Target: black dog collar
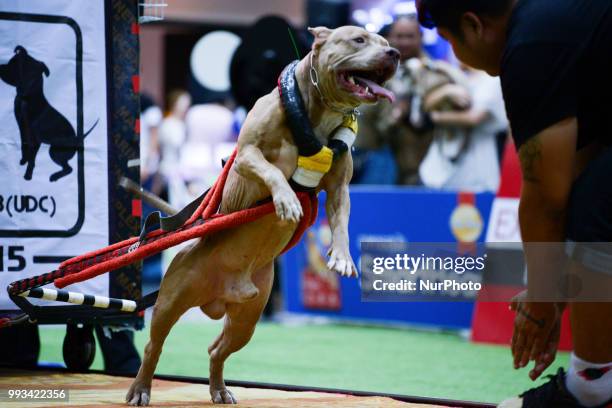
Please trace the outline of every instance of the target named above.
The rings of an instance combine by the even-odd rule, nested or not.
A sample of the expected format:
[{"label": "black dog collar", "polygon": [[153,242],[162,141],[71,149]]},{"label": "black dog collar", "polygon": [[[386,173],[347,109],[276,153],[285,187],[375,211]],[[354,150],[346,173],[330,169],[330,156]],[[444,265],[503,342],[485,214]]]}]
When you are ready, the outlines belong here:
[{"label": "black dog collar", "polygon": [[[299,60],[296,60],[287,66],[280,75],[278,82],[278,86],[282,104],[285,111],[287,122],[300,156],[310,157],[320,152],[323,146],[316,137],[310,123],[298,85],[295,73]],[[348,151],[348,146],[344,142],[337,140],[331,140],[329,147],[333,152],[335,161],[342,154]]]}]

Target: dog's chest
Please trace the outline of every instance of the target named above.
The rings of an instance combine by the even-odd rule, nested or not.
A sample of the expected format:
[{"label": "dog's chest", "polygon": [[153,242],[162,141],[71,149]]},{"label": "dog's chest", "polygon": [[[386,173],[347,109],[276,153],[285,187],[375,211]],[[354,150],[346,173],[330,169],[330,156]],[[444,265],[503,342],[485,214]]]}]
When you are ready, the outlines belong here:
[{"label": "dog's chest", "polygon": [[333,133],[342,123],[342,118],[330,118],[326,120],[322,120],[320,123],[313,127],[313,130],[319,142],[326,146]]}]

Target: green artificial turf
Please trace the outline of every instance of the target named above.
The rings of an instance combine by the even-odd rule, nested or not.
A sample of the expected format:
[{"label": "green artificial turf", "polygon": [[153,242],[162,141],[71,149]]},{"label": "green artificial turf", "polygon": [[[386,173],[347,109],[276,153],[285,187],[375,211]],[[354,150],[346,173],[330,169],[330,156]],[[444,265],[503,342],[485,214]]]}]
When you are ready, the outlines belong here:
[{"label": "green artificial turf", "polygon": [[[225,376],[229,379],[347,389],[490,402],[497,402],[533,386],[527,375],[527,370],[513,370],[509,349],[504,347],[474,344],[454,334],[424,332],[402,329],[340,325],[318,325],[286,326],[270,323],[260,323],[252,340],[244,349],[230,357],[226,364]],[[207,347],[221,330],[221,322],[185,322],[181,321],[173,329],[167,340],[156,373],[208,377]],[[61,347],[64,332],[61,328],[41,327],[41,361],[62,362]],[[148,330],[136,333],[136,344],[141,354],[148,338]],[[560,353],[555,365],[547,371],[552,372],[560,365],[567,366],[568,353]],[[92,368],[103,369],[99,348]]]}]

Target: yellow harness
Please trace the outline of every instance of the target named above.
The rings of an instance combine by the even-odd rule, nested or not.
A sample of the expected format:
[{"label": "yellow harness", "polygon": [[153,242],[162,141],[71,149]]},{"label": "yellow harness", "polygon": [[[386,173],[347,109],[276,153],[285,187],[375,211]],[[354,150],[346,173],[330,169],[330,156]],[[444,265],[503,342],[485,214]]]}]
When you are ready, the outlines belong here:
[{"label": "yellow harness", "polygon": [[[327,146],[323,146],[316,154],[309,156],[298,155],[297,168],[292,178],[294,181],[303,186],[313,188],[317,186],[324,175],[330,171],[333,162],[334,156],[333,150]],[[357,120],[352,117],[347,117],[342,124],[334,131],[334,135],[331,140],[340,140],[347,144],[349,151],[356,137],[358,130]]]}]

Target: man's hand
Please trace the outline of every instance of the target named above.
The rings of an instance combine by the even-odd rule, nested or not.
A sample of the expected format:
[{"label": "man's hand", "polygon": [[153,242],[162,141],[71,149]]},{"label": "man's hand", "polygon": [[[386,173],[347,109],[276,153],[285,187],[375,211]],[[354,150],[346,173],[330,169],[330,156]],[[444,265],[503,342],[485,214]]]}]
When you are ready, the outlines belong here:
[{"label": "man's hand", "polygon": [[522,292],[512,299],[510,309],[516,312],[512,342],[512,351],[515,369],[524,367],[531,361],[535,361],[535,368],[529,373],[532,379],[537,378],[554,360],[558,343],[561,311],[556,303],[548,302],[532,302],[526,300],[526,292]]},{"label": "man's hand", "polygon": [[534,363],[534,368],[529,372],[529,376],[532,381],[535,381],[552,363],[556,357],[560,336],[561,323],[559,319],[553,328],[549,337],[549,338],[544,346],[543,352],[536,357]]}]

